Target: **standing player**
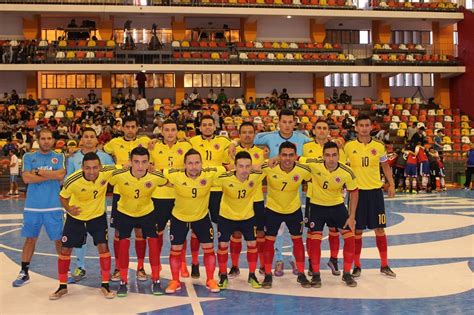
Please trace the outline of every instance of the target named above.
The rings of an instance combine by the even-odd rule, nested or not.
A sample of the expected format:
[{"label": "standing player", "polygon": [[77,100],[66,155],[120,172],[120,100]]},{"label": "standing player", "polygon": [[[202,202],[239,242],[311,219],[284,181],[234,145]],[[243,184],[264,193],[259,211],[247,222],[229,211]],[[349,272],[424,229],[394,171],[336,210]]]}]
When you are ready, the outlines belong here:
[{"label": "standing player", "polygon": [[99,156],[94,152],[89,152],[84,155],[81,169],[73,173],[65,182],[60,194],[61,203],[66,211],[67,215],[62,235],[62,245],[58,260],[59,288],[49,296],[50,300],[56,300],[68,293],[67,286],[67,275],[70,265],[70,261],[73,248],[82,248],[88,233],[92,236],[94,243],[98,250],[102,280],[101,291],[105,298],[114,298],[115,294],[110,291],[109,285],[111,258],[108,246],[108,230],[105,199],[109,180],[116,167],[102,167]]},{"label": "standing player", "polygon": [[8,193],[9,196],[17,196],[19,195],[18,191],[18,187],[17,180],[19,173],[19,161],[17,156],[15,150],[11,149],[7,152],[10,158],[10,162],[9,166],[10,170],[10,189]]},{"label": "standing player", "polygon": [[407,146],[403,151],[407,156],[406,164],[404,173],[405,179],[406,192],[417,194],[417,160],[416,155],[413,148],[411,144],[407,144]]},{"label": "standing player", "polygon": [[[201,117],[200,127],[201,135],[193,136],[189,141],[195,150],[199,152],[202,158],[202,168],[221,166],[225,164],[228,159],[228,149],[231,142],[227,137],[215,135],[216,127],[216,123],[211,115],[205,115]],[[220,202],[222,198],[222,193],[221,189],[214,187],[211,191],[209,205],[209,209],[212,222],[217,223],[219,211]],[[191,275],[192,278],[199,278],[200,274],[199,269],[198,255],[199,251],[199,243],[194,232],[192,233],[191,238],[192,268]]]},{"label": "standing player", "polygon": [[[92,128],[89,127],[82,130],[81,141],[83,147],[67,159],[66,179],[73,173],[83,167],[83,161],[85,154],[92,152],[96,154],[99,157],[101,165],[114,165],[115,163],[110,155],[97,148],[98,141],[96,131]],[[73,273],[72,277],[73,281],[77,282],[86,277],[85,258],[86,246],[75,248],[77,259],[77,266]]]},{"label": "standing player", "polygon": [[[191,144],[185,140],[177,140],[177,135],[178,131],[176,122],[172,120],[165,120],[162,125],[162,130],[163,140],[155,143],[153,149],[150,150],[151,161],[154,165],[155,169],[162,171],[172,168],[180,169],[184,169],[184,155],[188,150],[192,148]],[[154,204],[154,208],[157,215],[157,227],[160,256],[163,242],[163,232],[168,222],[171,218],[171,212],[173,208],[175,200],[174,192],[173,188],[164,186],[159,189],[156,189],[152,195],[152,199]],[[183,261],[181,267],[181,277],[189,277],[189,273],[186,266],[186,247],[183,247]]]},{"label": "standing player", "polygon": [[[262,165],[264,162],[264,151],[254,144],[255,132],[255,128],[253,124],[249,122],[243,122],[239,128],[239,145],[236,146],[236,152],[248,152],[252,159],[252,164],[257,167]],[[264,273],[264,258],[265,236],[264,228],[265,224],[265,214],[264,197],[261,183],[260,182],[255,196],[253,209],[255,213],[256,228],[257,234],[257,248],[260,261],[260,267],[261,273]],[[242,247],[242,233],[236,230],[230,238],[230,253],[232,262],[232,266],[229,273],[229,278],[233,278],[240,274],[239,265],[239,260]]]},{"label": "standing player", "polygon": [[236,154],[235,161],[235,171],[228,172],[218,177],[213,183],[223,189],[223,197],[220,206],[218,225],[219,237],[218,259],[219,267],[219,288],[226,289],[228,282],[227,270],[228,254],[228,245],[231,235],[238,230],[241,236],[243,234],[247,243],[247,257],[249,269],[248,283],[254,288],[262,288],[256,277],[255,272],[258,255],[256,239],[257,229],[256,216],[254,210],[254,201],[261,190],[261,184],[264,176],[261,171],[252,171],[252,159],[249,153],[244,150]]},{"label": "standing player", "polygon": [[[134,148],[141,146],[147,148],[151,140],[146,136],[137,136],[138,130],[138,124],[136,118],[132,116],[129,116],[123,119],[123,128],[124,136],[115,138],[108,142],[104,147],[104,151],[114,157],[117,168],[121,168],[129,163],[130,153]],[[135,235],[135,248],[138,262],[137,267],[137,279],[141,281],[147,281],[147,276],[144,267],[144,261],[146,250],[146,242],[140,229],[134,229]],[[115,257],[115,269],[111,279],[113,281],[120,281],[120,266],[118,257],[120,251],[118,233],[116,230],[113,244]],[[112,203],[112,209],[110,225],[111,227],[115,228],[114,216],[117,210],[117,204],[119,199],[120,198],[115,188]]]},{"label": "standing player", "polygon": [[[358,197],[357,187],[355,181],[355,176],[351,169],[340,161],[339,150],[337,144],[332,142],[328,142],[324,144],[323,155],[323,160],[308,160],[306,165],[311,168],[312,176],[312,192],[309,225],[310,233],[307,240],[311,247],[311,260],[313,272],[311,283],[312,287],[321,287],[320,267],[321,247],[324,225],[326,225],[337,228],[341,234],[344,240],[343,257],[344,255],[344,263],[342,280],[350,287],[355,287],[357,284],[350,272],[353,263],[354,249],[354,242],[355,220]],[[344,204],[344,196],[343,192],[344,186],[349,192],[349,215]]]},{"label": "standing player", "polygon": [[[325,144],[329,142],[329,136],[330,132],[329,125],[326,120],[318,120],[315,124],[313,130],[315,137],[314,141],[308,142],[303,145],[303,157],[308,158],[323,159],[323,148]],[[331,221],[327,222],[329,230],[329,237],[328,237],[330,249],[330,259],[327,264],[331,270],[333,275],[339,276],[340,272],[338,268],[339,237],[339,235],[337,228],[331,225]],[[313,191],[311,182],[309,181],[306,195],[305,216],[305,222],[307,222],[307,227],[309,228],[308,222],[310,222],[310,215],[311,196]],[[312,276],[311,251],[312,242],[307,241],[306,245],[309,258],[309,267],[308,274]],[[342,165],[346,163],[346,157],[342,149],[339,149],[339,161]],[[308,231],[308,237],[314,232]]]},{"label": "standing player", "polygon": [[63,209],[59,200],[60,184],[66,173],[64,155],[53,152],[54,140],[51,130],[43,128],[39,131],[38,136],[39,150],[33,153],[26,153],[23,158],[23,163],[22,178],[25,184],[28,184],[25,203],[22,235],[25,239],[22,254],[21,270],[17,278],[12,284],[15,287],[19,287],[29,282],[29,266],[41,228],[44,225],[49,238],[55,242],[56,250],[59,254],[61,246],[61,236],[63,220]]},{"label": "standing player", "polygon": [[430,167],[429,162],[426,151],[424,145],[427,143],[423,142],[418,142],[415,148],[415,153],[418,163],[419,167],[419,171],[421,178],[421,188],[420,192],[425,193],[427,192],[430,173]]},{"label": "standing player", "polygon": [[362,234],[364,229],[372,229],[375,231],[377,247],[381,258],[381,273],[394,278],[396,275],[390,268],[388,264],[387,249],[387,239],[384,228],[386,227],[386,217],[380,170],[380,166],[389,185],[388,190],[388,198],[395,196],[395,191],[392,172],[389,165],[384,143],[372,138],[370,134],[372,127],[370,117],[366,115],[359,115],[356,120],[356,124],[357,138],[346,143],[344,150],[348,158],[351,167],[356,177],[356,183],[359,190],[359,199],[356,214],[356,225],[354,267],[352,276],[359,277],[361,273],[361,268],[360,257],[362,246]]},{"label": "standing player", "polygon": [[293,252],[298,270],[297,282],[304,288],[308,288],[312,286],[304,274],[304,258],[305,254],[302,236],[304,225],[299,192],[303,180],[309,181],[311,178],[311,173],[308,167],[296,162],[297,156],[296,147],[293,143],[286,141],[281,144],[279,150],[279,156],[280,164],[273,168],[269,168],[265,163],[261,168],[267,179],[267,188],[268,192],[267,197],[265,217],[266,238],[265,249],[265,277],[262,287],[268,289],[272,287],[272,273],[271,273],[273,258],[275,250],[274,245],[276,236],[281,225],[284,221],[289,230],[293,244]]},{"label": "standing player", "polygon": [[152,291],[154,295],[159,295],[163,294],[159,278],[161,266],[159,252],[159,243],[156,228],[156,216],[151,196],[157,187],[164,185],[168,182],[164,177],[162,173],[154,171],[149,172],[149,153],[147,149],[143,147],[137,147],[131,151],[130,156],[131,168],[128,170],[125,169],[114,172],[110,180],[110,184],[115,186],[117,192],[120,196],[117,206],[117,211],[114,217],[116,228],[119,237],[120,247],[119,256],[121,281],[120,286],[117,292],[117,296],[122,297],[127,296],[128,290],[127,286],[128,280],[129,252],[131,233],[133,229],[139,228],[142,230],[143,236],[148,241],[149,249],[149,258],[152,271]]},{"label": "standing player", "polygon": [[179,276],[183,253],[182,249],[188,233],[191,228],[201,245],[204,253],[204,262],[207,277],[206,286],[211,292],[217,293],[221,290],[214,278],[216,259],[213,242],[214,236],[214,231],[209,214],[209,198],[212,185],[215,178],[226,170],[222,167],[209,168],[203,169],[201,156],[199,152],[194,149],[190,149],[184,156],[185,170],[170,170],[166,176],[174,188],[175,198],[175,203],[172,212],[170,231],[171,248],[170,253],[170,263],[172,278],[166,289],[166,293],[172,294],[181,289],[180,277]]}]

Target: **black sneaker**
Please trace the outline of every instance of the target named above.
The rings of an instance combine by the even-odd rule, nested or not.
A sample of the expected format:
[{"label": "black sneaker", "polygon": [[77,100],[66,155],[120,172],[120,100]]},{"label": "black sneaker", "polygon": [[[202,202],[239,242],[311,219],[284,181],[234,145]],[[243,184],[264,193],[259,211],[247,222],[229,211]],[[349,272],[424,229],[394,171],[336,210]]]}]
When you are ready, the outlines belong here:
[{"label": "black sneaker", "polygon": [[306,277],[304,273],[299,273],[297,278],[297,282],[304,288],[309,288],[311,287],[311,283],[310,282]]},{"label": "black sneaker", "polygon": [[308,263],[309,265],[307,274],[311,277],[313,274],[313,270],[312,266],[311,259],[308,259]]},{"label": "black sneaker", "polygon": [[320,288],[322,285],[320,274],[321,273],[313,273],[312,279],[311,279],[310,283],[311,287],[318,288]]},{"label": "black sneaker", "polygon": [[270,289],[272,286],[272,275],[270,274],[266,274],[263,282],[262,283],[262,287],[265,289]]},{"label": "black sneaker", "polygon": [[352,272],[352,276],[356,278],[359,277],[360,277],[361,273],[361,268],[359,267],[354,267]]},{"label": "black sneaker", "polygon": [[154,282],[153,281],[152,287],[152,291],[153,295],[164,295],[164,292],[162,288],[161,289],[161,284],[159,280]]},{"label": "black sneaker", "polygon": [[258,280],[255,274],[256,273],[249,273],[248,280],[249,285],[253,288],[258,289],[262,287],[262,285]]},{"label": "black sneaker", "polygon": [[200,278],[199,264],[192,264],[191,269],[191,277],[194,279],[196,279]]},{"label": "black sneaker", "polygon": [[395,278],[396,276],[396,275],[391,269],[389,266],[384,266],[386,267],[381,267],[380,270],[381,273],[389,277]]},{"label": "black sneaker", "polygon": [[239,274],[240,276],[240,269],[238,267],[234,266],[232,266],[230,270],[228,275],[230,279],[231,278],[234,278],[238,276]]},{"label": "black sneaker", "polygon": [[228,282],[228,278],[227,274],[219,274],[219,280],[220,278],[218,285],[221,290],[223,290],[227,288]]},{"label": "black sneaker", "polygon": [[121,282],[118,290],[117,291],[117,296],[120,297],[126,297],[128,295],[128,291],[127,284],[123,282]]},{"label": "black sneaker", "polygon": [[61,298],[62,296],[68,294],[67,285],[63,285],[61,284],[57,290],[53,293],[49,295],[49,299],[52,300],[57,300]]},{"label": "black sneaker", "polygon": [[344,272],[342,278],[342,279],[346,284],[347,286],[351,287],[355,287],[357,286],[357,282],[354,279],[352,275],[348,272]]},{"label": "black sneaker", "polygon": [[341,273],[338,268],[338,262],[337,258],[330,258],[330,259],[327,264],[328,266],[331,270],[333,275],[335,276],[339,276]]}]

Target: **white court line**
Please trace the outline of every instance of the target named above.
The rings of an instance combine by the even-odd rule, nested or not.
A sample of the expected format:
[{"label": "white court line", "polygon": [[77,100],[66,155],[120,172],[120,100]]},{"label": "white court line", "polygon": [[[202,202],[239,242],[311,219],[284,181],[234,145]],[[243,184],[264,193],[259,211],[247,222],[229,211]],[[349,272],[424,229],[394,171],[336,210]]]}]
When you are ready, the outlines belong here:
[{"label": "white court line", "polygon": [[470,204],[472,205],[458,205],[436,206],[429,206],[428,208],[437,210],[441,210],[448,209],[446,210],[455,209],[474,209],[474,205]]}]

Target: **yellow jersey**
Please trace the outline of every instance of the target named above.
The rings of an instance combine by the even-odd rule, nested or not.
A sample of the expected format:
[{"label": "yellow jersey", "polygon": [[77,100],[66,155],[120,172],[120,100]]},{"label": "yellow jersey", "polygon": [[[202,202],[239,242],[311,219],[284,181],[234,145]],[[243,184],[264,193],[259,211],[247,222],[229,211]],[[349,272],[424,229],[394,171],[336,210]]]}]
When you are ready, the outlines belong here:
[{"label": "yellow jersey", "polygon": [[178,219],[185,222],[194,222],[199,220],[208,215],[209,201],[210,193],[213,182],[216,177],[225,172],[225,168],[221,166],[220,167],[204,168],[197,178],[193,179],[187,176],[185,170],[177,170],[175,169],[165,170],[165,177],[174,185],[175,203],[171,214]]},{"label": "yellow jersey", "polygon": [[110,180],[110,184],[115,186],[116,190],[120,197],[117,207],[117,210],[131,217],[141,217],[150,213],[154,210],[154,206],[151,197],[155,189],[159,186],[165,185],[169,182],[160,171],[148,171],[145,176],[138,178],[132,175],[132,169],[127,170],[123,169],[114,172]]},{"label": "yellow jersey", "polygon": [[[251,155],[252,159],[252,165],[262,165],[265,161],[265,159],[264,154],[265,154],[264,150],[254,145],[250,148],[245,148],[240,145],[239,144],[236,148],[236,153],[243,151],[247,152]],[[255,200],[253,201],[257,202],[265,200],[264,199],[262,184],[261,182],[259,187],[256,193]]]},{"label": "yellow jersey", "polygon": [[357,188],[354,174],[351,168],[346,165],[339,162],[335,170],[331,172],[326,168],[323,160],[310,159],[304,164],[311,168],[312,178],[312,186],[311,203],[323,206],[331,206],[338,205],[344,202],[343,190],[344,186],[350,191],[358,189]]},{"label": "yellow jersey", "polygon": [[133,140],[127,140],[123,137],[119,137],[111,139],[103,148],[105,152],[114,156],[116,165],[119,168],[128,163],[130,157],[130,153],[135,147],[141,146],[147,148],[150,141],[151,141],[149,137],[145,136],[138,136]]},{"label": "yellow jersey", "polygon": [[[155,169],[159,170],[172,169],[170,168],[180,169],[184,168],[184,156],[188,150],[189,150],[193,147],[188,141],[184,140],[179,140],[173,145],[171,147],[161,141],[157,142],[154,146],[153,150],[150,151],[150,161],[154,163]],[[151,198],[160,199],[174,199],[174,189],[171,187],[166,187],[166,186],[155,190]]]},{"label": "yellow jersey", "polygon": [[215,136],[209,140],[205,139],[200,135],[192,137],[189,141],[194,149],[198,151],[201,155],[202,159],[202,163],[204,168],[209,167],[221,166],[227,162],[228,148],[231,142],[227,137],[221,136]]},{"label": "yellow jersey", "polygon": [[381,188],[382,184],[380,170],[380,163],[384,163],[388,161],[385,145],[383,142],[372,138],[368,144],[364,144],[357,139],[352,140],[346,143],[344,150],[352,169],[356,176],[356,182],[359,189],[365,190],[369,190]]},{"label": "yellow jersey", "polygon": [[275,166],[274,168],[270,168],[267,164],[262,164],[262,172],[266,175],[267,183],[267,196],[266,207],[278,213],[285,214],[289,214],[294,212],[301,207],[300,196],[299,189],[303,180],[308,181],[311,179],[311,173],[310,168],[296,161],[294,168],[288,173],[281,169],[280,165]]},{"label": "yellow jersey", "polygon": [[67,178],[60,192],[60,196],[69,200],[69,205],[78,207],[81,209],[81,213],[75,216],[70,214],[74,218],[79,220],[86,221],[99,217],[104,214],[106,207],[106,194],[109,180],[116,169],[114,166],[105,166],[100,170],[98,178],[94,181],[90,181],[85,178],[82,169],[74,172]]},{"label": "yellow jersey", "polygon": [[214,180],[214,185],[221,187],[223,192],[222,201],[221,199],[219,215],[227,219],[237,221],[247,220],[255,215],[253,207],[253,203],[256,201],[255,198],[258,194],[259,188],[261,192],[261,184],[265,176],[262,171],[252,171],[249,176],[248,179],[242,182],[236,177],[234,170],[223,174]]}]

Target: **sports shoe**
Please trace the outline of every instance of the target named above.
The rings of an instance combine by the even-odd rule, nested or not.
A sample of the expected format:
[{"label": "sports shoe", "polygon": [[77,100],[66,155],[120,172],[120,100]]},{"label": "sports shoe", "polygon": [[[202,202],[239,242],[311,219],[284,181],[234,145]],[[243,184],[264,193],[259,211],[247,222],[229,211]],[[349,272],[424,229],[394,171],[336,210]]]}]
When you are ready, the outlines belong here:
[{"label": "sports shoe", "polygon": [[185,262],[182,262],[180,272],[180,276],[184,278],[189,278],[190,275]]},{"label": "sports shoe", "polygon": [[395,278],[396,276],[396,275],[391,269],[389,266],[384,266],[386,267],[381,267],[380,270],[381,273],[389,277]]},{"label": "sports shoe", "polygon": [[253,288],[257,289],[262,288],[262,284],[260,283],[256,277],[255,273],[249,273],[248,280],[249,285]]},{"label": "sports shoe", "polygon": [[117,296],[120,297],[126,297],[128,295],[128,291],[127,284],[123,282],[121,282],[118,290],[117,291]]},{"label": "sports shoe", "polygon": [[161,288],[161,284],[159,280],[158,281],[154,281],[152,285],[152,291],[153,295],[163,295],[164,293],[163,289]]},{"label": "sports shoe", "polygon": [[342,279],[346,284],[347,286],[351,287],[355,287],[357,286],[357,282],[355,281],[353,277],[350,273],[351,272],[344,272],[342,278]]},{"label": "sports shoe", "polygon": [[352,276],[356,278],[359,277],[360,277],[361,273],[361,268],[359,267],[354,267],[352,272]]},{"label": "sports shoe", "polygon": [[80,281],[85,278],[86,278],[86,270],[83,269],[79,267],[77,268],[76,268],[74,272],[71,276],[74,280],[75,284],[76,283]]},{"label": "sports shoe", "polygon": [[470,189],[470,187],[464,187],[464,190],[469,191]]},{"label": "sports shoe", "polygon": [[259,274],[264,275],[265,275],[265,267],[263,266],[259,268]]},{"label": "sports shoe", "polygon": [[65,286],[60,286],[55,292],[49,295],[49,299],[52,300],[57,300],[61,298],[64,295],[68,293],[67,287]]},{"label": "sports shoe", "polygon": [[210,292],[215,293],[219,293],[220,291],[219,285],[217,283],[214,279],[208,279],[206,283],[206,287]]},{"label": "sports shoe", "polygon": [[29,283],[30,278],[29,275],[22,270],[21,270],[17,277],[15,281],[12,282],[12,286],[15,287],[20,287],[28,283]]},{"label": "sports shoe", "polygon": [[113,282],[117,282],[121,281],[120,269],[119,271],[119,269],[115,269],[112,275],[111,280]]},{"label": "sports shoe", "polygon": [[293,275],[298,275],[299,273],[298,269],[294,261],[290,261],[290,266],[292,267],[292,271]]},{"label": "sports shoe", "polygon": [[312,279],[311,279],[310,283],[311,287],[318,288],[320,288],[322,285],[320,274],[319,272],[317,273],[313,273]]},{"label": "sports shoe", "polygon": [[284,275],[284,262],[282,261],[277,261],[275,267],[274,274],[276,277],[280,277]]},{"label": "sports shoe", "polygon": [[262,283],[262,287],[265,289],[270,289],[272,286],[272,275],[270,274],[266,274],[263,282]]},{"label": "sports shoe", "polygon": [[330,259],[327,264],[331,271],[334,276],[338,276],[342,274],[338,268],[338,259],[336,258],[330,258]]},{"label": "sports shoe", "polygon": [[144,269],[142,268],[138,270],[137,269],[136,276],[137,280],[142,281],[147,281],[148,277]]},{"label": "sports shoe", "polygon": [[101,292],[106,299],[111,299],[115,298],[115,293],[110,290],[109,285],[108,283],[104,283],[103,285],[102,283],[101,289],[100,287]]},{"label": "sports shoe", "polygon": [[199,264],[192,264],[191,267],[191,277],[194,279],[198,279],[200,277]]},{"label": "sports shoe", "polygon": [[172,294],[176,293],[176,292],[181,290],[181,285],[179,281],[175,280],[171,280],[168,284],[167,288],[165,289],[165,293],[168,294]]},{"label": "sports shoe", "polygon": [[231,278],[231,279],[236,277],[240,275],[240,269],[238,267],[234,266],[232,266],[229,272],[228,277]]},{"label": "sports shoe", "polygon": [[308,259],[308,263],[309,265],[307,274],[309,275],[307,276],[311,276],[313,275],[313,271],[312,264],[310,259]]},{"label": "sports shoe", "polygon": [[219,278],[220,278],[218,285],[220,289],[226,289],[228,284],[228,278],[227,274],[219,274]]},{"label": "sports shoe", "polygon": [[306,277],[304,273],[299,273],[297,278],[297,282],[300,283],[303,288],[309,288],[311,287],[311,283],[310,282]]}]

